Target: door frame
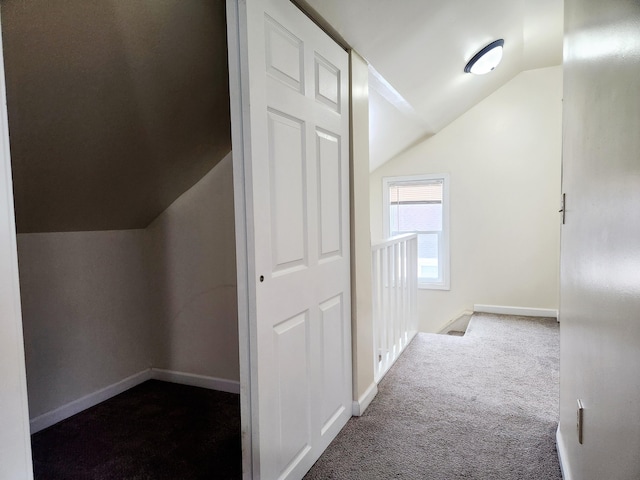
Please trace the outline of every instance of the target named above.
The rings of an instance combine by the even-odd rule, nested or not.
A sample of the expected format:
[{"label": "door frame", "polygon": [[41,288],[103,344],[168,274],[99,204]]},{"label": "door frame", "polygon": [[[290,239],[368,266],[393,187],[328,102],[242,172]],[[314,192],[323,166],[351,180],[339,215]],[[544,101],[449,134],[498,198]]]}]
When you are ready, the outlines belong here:
[{"label": "door frame", "polygon": [[[17,246],[9,138],[4,59],[0,24],[0,126],[0,281],[3,287],[0,292],[0,359],[6,368],[0,369],[0,400],[3,407],[0,414],[4,427],[0,435],[0,474],[8,474],[11,478],[33,480],[33,470],[30,437],[23,330],[19,284]],[[232,123],[234,198],[236,221],[236,258],[238,274],[238,312],[242,439],[243,478],[252,479],[257,452],[253,447],[257,432],[252,426],[254,404],[251,369],[252,362],[251,349],[255,341],[255,332],[250,323],[251,314],[255,315],[254,289],[248,280],[253,266],[247,247],[247,242],[251,232],[246,223],[244,152],[249,147],[242,135],[243,113],[248,112],[243,105],[241,91],[248,91],[248,86],[241,75],[241,65],[248,65],[247,57],[242,56],[241,39],[247,28],[240,11],[246,4],[238,0],[227,0],[227,25],[230,85],[242,88],[230,88],[230,99]]]},{"label": "door frame", "polygon": [[257,335],[255,322],[250,321],[256,316],[256,297],[255,284],[248,279],[255,277],[255,258],[249,246],[254,234],[252,227],[247,221],[251,216],[251,203],[246,200],[246,184],[250,181],[249,172],[245,171],[245,152],[250,156],[251,148],[249,139],[244,136],[245,129],[249,129],[249,106],[243,104],[243,97],[248,94],[249,89],[248,80],[241,75],[249,66],[245,41],[247,37],[246,10],[246,2],[238,0],[226,0],[227,14],[227,30],[230,107],[232,143],[236,252],[239,345],[241,430],[243,479],[248,480],[254,478],[253,473],[259,470],[259,450],[253,446],[258,444],[257,418],[253,418],[257,408],[256,388],[252,352]]},{"label": "door frame", "polygon": [[0,25],[0,158],[0,251],[0,353],[0,406],[0,418],[3,428],[0,432],[0,477],[31,480],[33,475],[26,377],[26,373],[17,252],[17,236],[16,232],[8,123],[5,74],[1,22]]},{"label": "door frame", "polygon": [[[31,448],[23,329],[19,280],[17,246],[6,93],[5,69],[2,39],[2,27],[0,22],[0,286],[0,360],[3,366],[0,370],[0,419],[4,425],[0,435],[0,476],[20,480],[33,480],[33,464]],[[247,233],[244,184],[245,180],[243,159],[244,141],[242,137],[242,125],[242,96],[238,88],[230,88],[232,122],[238,122],[232,130],[233,157],[234,197],[236,216],[236,251],[238,274],[238,320],[239,336],[243,469],[243,478],[252,479],[254,454],[252,436],[257,433],[252,430],[251,346],[254,338],[249,321],[251,311],[255,312],[255,305],[252,305],[248,277],[251,264],[247,250]],[[246,25],[242,25],[239,2],[235,0],[227,0],[227,26],[230,80],[230,85],[243,85],[240,73],[241,62],[246,61],[241,55],[239,34]],[[236,108],[240,115],[234,117],[233,113]]]}]

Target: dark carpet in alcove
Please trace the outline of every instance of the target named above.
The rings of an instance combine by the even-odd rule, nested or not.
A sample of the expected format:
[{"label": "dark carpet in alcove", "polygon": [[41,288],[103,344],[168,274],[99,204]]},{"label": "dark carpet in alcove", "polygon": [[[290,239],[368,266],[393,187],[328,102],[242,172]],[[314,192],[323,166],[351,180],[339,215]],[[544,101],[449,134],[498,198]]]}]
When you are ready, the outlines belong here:
[{"label": "dark carpet in alcove", "polygon": [[238,395],[205,389],[150,380],[87,410],[33,435],[32,442],[35,476],[37,480],[99,480],[116,479],[139,480],[240,479],[241,473],[240,408]]}]

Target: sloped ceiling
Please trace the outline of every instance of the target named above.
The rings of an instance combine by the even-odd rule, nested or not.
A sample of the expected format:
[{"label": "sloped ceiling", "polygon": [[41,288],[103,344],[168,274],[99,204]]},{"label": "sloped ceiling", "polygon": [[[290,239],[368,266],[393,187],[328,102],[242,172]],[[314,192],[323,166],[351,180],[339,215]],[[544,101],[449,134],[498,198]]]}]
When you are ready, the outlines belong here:
[{"label": "sloped ceiling", "polygon": [[17,227],[19,232],[40,232],[144,228],[174,200],[194,184],[231,150],[225,15],[224,0],[2,0],[1,9]]},{"label": "sloped ceiling", "polygon": [[[143,228],[215,165],[231,149],[224,0],[2,0],[1,8],[17,224],[19,232],[35,232]],[[371,64],[371,170],[438,131],[523,70],[560,64],[562,56],[562,0],[401,0],[297,0],[326,21]],[[505,38],[504,62],[490,75],[478,77],[463,73],[463,66],[478,49],[496,38]]]},{"label": "sloped ceiling", "polygon": [[[563,0],[405,0],[399,1],[377,0],[299,0],[334,28],[340,36],[366,59],[373,68],[370,78],[371,102],[371,166],[372,170],[417,142],[434,134],[524,70],[557,65],[562,62]],[[463,70],[468,60],[485,45],[498,38],[505,40],[503,61],[495,71],[483,76],[466,75]]]}]

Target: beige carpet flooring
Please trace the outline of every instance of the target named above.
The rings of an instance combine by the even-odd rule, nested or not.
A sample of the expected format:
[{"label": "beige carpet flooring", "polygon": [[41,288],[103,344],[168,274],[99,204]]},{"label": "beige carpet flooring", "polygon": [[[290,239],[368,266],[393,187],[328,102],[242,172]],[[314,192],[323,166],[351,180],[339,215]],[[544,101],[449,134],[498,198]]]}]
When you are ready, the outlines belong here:
[{"label": "beige carpet flooring", "polygon": [[448,479],[509,480],[558,480],[562,479],[556,452],[555,437],[558,414],[559,349],[559,326],[555,319],[540,319],[476,313],[463,337],[419,333],[380,384],[378,394],[363,416],[352,418],[307,475],[305,480]]}]

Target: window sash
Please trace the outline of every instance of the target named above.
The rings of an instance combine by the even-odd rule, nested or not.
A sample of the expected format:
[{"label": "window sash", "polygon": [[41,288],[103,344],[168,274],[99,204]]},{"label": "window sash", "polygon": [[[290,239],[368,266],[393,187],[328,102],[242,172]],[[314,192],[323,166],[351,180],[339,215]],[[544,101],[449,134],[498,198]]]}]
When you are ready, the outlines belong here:
[{"label": "window sash", "polygon": [[[436,257],[419,257],[419,284],[422,288],[449,289],[449,281],[448,208],[448,174],[422,175],[407,177],[383,177],[384,219],[385,236],[398,235],[406,233],[417,233],[422,239],[426,235],[436,235],[437,263],[437,278],[432,275],[428,275],[429,267],[433,267],[429,261]],[[392,209],[396,205],[398,215],[402,215],[401,206],[423,204],[441,205],[441,230],[408,230],[399,228],[402,222],[397,221],[398,231],[391,225]],[[438,188],[419,189],[424,186]],[[425,276],[420,274],[426,270]],[[415,187],[412,192],[411,187]]]}]

